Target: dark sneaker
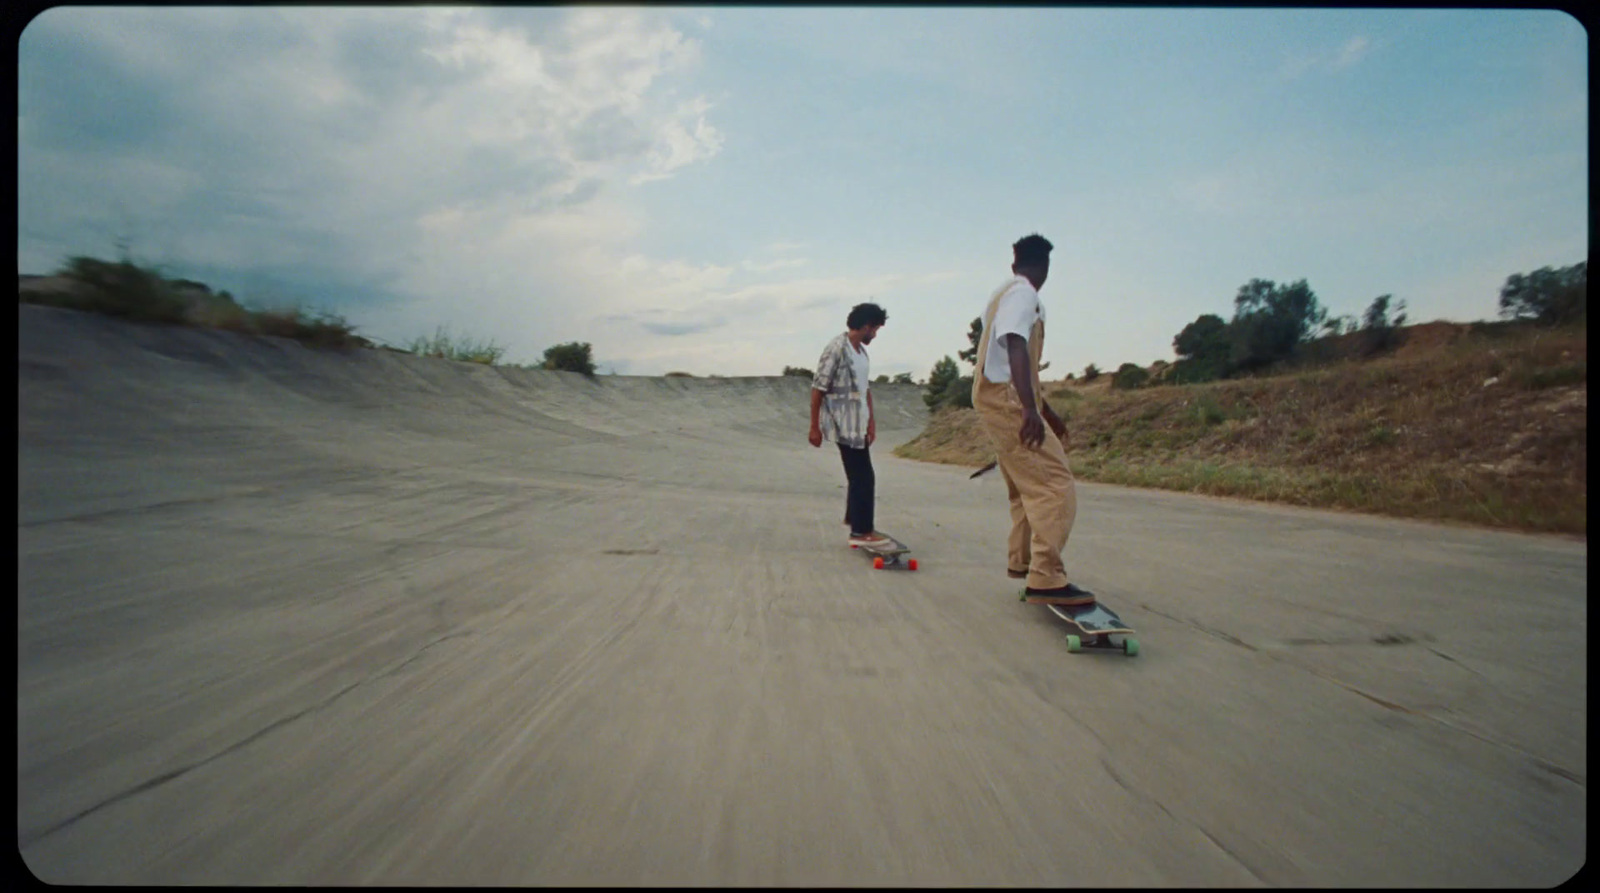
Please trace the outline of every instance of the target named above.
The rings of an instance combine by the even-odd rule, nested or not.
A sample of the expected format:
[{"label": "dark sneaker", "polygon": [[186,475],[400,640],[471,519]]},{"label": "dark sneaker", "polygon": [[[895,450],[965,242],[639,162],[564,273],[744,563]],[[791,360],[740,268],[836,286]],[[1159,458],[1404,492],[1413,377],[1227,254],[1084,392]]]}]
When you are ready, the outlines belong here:
[{"label": "dark sneaker", "polygon": [[1035,589],[1027,586],[1024,591],[1025,600],[1030,603],[1070,606],[1085,606],[1093,604],[1095,600],[1094,594],[1071,583],[1064,587],[1049,589]]}]

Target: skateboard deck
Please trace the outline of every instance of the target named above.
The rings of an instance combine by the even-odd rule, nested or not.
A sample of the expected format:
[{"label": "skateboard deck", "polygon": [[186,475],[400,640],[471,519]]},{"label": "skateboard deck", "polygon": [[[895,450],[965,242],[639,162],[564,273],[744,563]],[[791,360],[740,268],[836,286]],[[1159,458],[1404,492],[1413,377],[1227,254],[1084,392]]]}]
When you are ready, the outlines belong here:
[{"label": "skateboard deck", "polygon": [[889,536],[890,545],[878,547],[851,544],[851,548],[872,556],[874,569],[895,569],[916,570],[918,566],[917,559],[902,560],[902,556],[910,551],[910,547]]},{"label": "skateboard deck", "polygon": [[[1118,650],[1130,657],[1135,656],[1139,649],[1137,640],[1129,636],[1135,631],[1113,611],[1097,600],[1094,604],[1080,606],[1046,604],[1047,608],[1058,617],[1076,627],[1082,635],[1072,634],[1067,635],[1069,653],[1075,653],[1084,650]],[[1019,596],[1019,600],[1027,601],[1025,589]],[[1123,637],[1121,642],[1114,641],[1112,635],[1119,635]]]}]

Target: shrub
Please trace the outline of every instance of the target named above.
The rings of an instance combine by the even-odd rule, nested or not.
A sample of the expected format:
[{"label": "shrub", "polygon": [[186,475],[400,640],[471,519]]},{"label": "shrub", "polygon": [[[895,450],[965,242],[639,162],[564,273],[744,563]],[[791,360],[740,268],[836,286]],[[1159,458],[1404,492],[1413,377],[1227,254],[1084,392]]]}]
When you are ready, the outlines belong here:
[{"label": "shrub", "polygon": [[592,356],[592,344],[585,342],[570,342],[553,346],[545,350],[542,368],[549,370],[576,372],[592,378],[595,374],[595,367]]},{"label": "shrub", "polygon": [[354,334],[354,329],[339,315],[326,312],[309,314],[297,307],[283,310],[265,310],[252,313],[242,325],[248,325],[249,330],[259,334],[293,339],[313,347],[330,348],[371,347],[371,342]]},{"label": "shrub", "polygon": [[468,338],[456,338],[450,335],[447,329],[439,327],[432,338],[420,338],[414,339],[409,349],[411,353],[421,356],[440,358],[491,365],[495,364],[504,353],[504,349],[490,342],[477,342]]},{"label": "shrub", "polygon": [[782,375],[786,377],[792,376],[797,377],[814,378],[814,371],[801,367],[785,366],[783,370]]},{"label": "shrub", "polygon": [[1132,363],[1124,363],[1113,373],[1112,388],[1128,390],[1142,387],[1149,379],[1149,374],[1144,368]]},{"label": "shrub", "polygon": [[184,320],[185,303],[178,293],[156,270],[139,266],[127,259],[117,262],[110,262],[83,256],[77,256],[70,258],[58,273],[78,286],[77,293],[62,296],[55,303],[61,306],[135,320],[176,323]]}]

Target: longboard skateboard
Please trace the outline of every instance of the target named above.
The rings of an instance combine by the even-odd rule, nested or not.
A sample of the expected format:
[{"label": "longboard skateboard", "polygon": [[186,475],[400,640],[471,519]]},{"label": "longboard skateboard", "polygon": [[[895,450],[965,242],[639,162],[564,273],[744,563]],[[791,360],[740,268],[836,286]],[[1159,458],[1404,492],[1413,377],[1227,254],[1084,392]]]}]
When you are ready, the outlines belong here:
[{"label": "longboard skateboard", "polygon": [[910,547],[905,545],[892,537],[889,537],[891,545],[879,547],[852,544],[851,548],[872,556],[873,565],[875,569],[901,569],[915,571],[918,567],[917,559],[910,559],[902,560],[902,556],[910,551]]},{"label": "longboard skateboard", "polygon": [[[1120,651],[1130,657],[1138,655],[1139,647],[1137,640],[1128,635],[1135,631],[1118,616],[1098,600],[1091,605],[1080,606],[1045,604],[1048,609],[1058,617],[1078,628],[1083,635],[1071,634],[1067,635],[1068,651],[1073,654],[1085,650]],[[1026,590],[1019,594],[1019,600],[1027,601]],[[1112,639],[1113,635],[1123,636],[1119,643]]]}]

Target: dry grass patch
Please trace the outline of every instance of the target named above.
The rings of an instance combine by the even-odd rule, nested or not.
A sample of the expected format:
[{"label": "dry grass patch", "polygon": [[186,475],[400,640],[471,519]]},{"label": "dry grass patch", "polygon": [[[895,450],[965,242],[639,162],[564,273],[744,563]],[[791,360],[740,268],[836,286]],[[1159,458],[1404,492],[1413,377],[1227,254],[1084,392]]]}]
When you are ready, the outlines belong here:
[{"label": "dry grass patch", "polygon": [[52,277],[19,277],[19,303],[35,303],[138,321],[197,327],[290,338],[319,348],[372,347],[370,342],[355,334],[355,329],[337,314],[308,311],[298,306],[252,310],[239,305],[227,292],[214,293],[201,283],[166,278],[157,270],[125,260],[112,262],[86,257],[73,257]]},{"label": "dry grass patch", "polygon": [[[1526,530],[1586,534],[1586,330],[1498,325],[1474,328],[1429,348],[1368,361],[1350,360],[1273,377],[1118,391],[1104,387],[1044,386],[1052,406],[1068,424],[1074,472],[1088,480]],[[924,433],[895,452],[906,457],[977,466],[993,458],[972,410],[951,410],[934,418]]]}]

